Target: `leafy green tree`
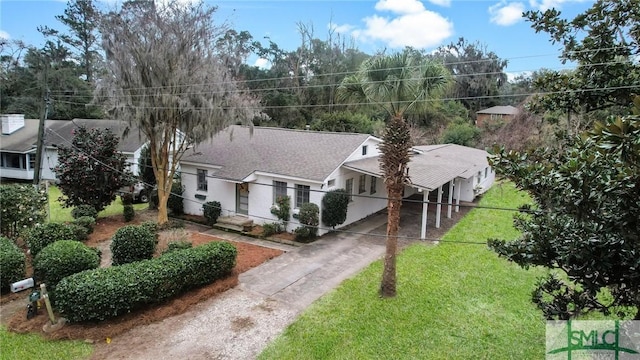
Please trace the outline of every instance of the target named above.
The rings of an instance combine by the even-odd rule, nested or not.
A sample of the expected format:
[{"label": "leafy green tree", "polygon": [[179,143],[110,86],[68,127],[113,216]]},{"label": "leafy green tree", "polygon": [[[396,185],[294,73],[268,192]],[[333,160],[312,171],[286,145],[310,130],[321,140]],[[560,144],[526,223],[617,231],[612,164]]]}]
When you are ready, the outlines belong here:
[{"label": "leafy green tree", "polygon": [[564,152],[541,149],[524,153],[510,152],[498,149],[492,159],[492,165],[533,197],[536,205],[523,207],[523,212],[515,217],[515,225],[521,232],[520,238],[513,241],[489,239],[489,246],[499,254],[523,267],[542,266],[559,271],[563,276],[549,276],[540,280],[533,294],[533,300],[548,318],[568,319],[589,311],[599,311],[607,314],[614,310],[622,317],[621,307],[635,307],[635,320],[640,319],[640,182],[640,115],[612,118],[605,124],[597,124],[595,130],[573,140]]},{"label": "leafy green tree", "polygon": [[40,190],[31,185],[19,184],[1,184],[0,189],[0,227],[2,235],[13,238],[19,235],[21,231],[32,227],[39,223],[43,223],[46,219],[48,200],[47,194],[44,189]]},{"label": "leafy green tree", "polygon": [[229,67],[235,60],[230,58],[225,41],[218,41],[228,33],[226,25],[218,25],[212,20],[216,9],[201,3],[185,3],[175,0],[161,3],[151,2],[126,2],[119,11],[105,14],[99,28],[106,57],[106,67],[111,75],[101,80],[98,87],[97,100],[102,103],[111,117],[129,121],[148,139],[153,169],[158,186],[158,223],[162,225],[168,221],[167,203],[178,164],[188,150],[207,140],[231,124],[239,122],[246,123],[259,114],[260,105],[256,99],[243,91],[231,76]]},{"label": "leafy green tree", "polygon": [[465,122],[458,122],[454,123],[447,127],[442,136],[441,142],[445,144],[456,144],[466,146],[474,146],[478,140],[481,134],[481,130],[475,126]]},{"label": "leafy green tree", "polygon": [[628,107],[632,102],[632,97],[640,84],[640,66],[637,55],[640,50],[640,0],[622,0],[618,1],[596,0],[589,9],[570,20],[561,18],[561,12],[554,8],[543,11],[528,11],[524,15],[531,23],[532,28],[537,32],[545,32],[549,34],[552,43],[561,45],[563,49],[561,61],[577,63],[576,69],[569,72],[548,71],[534,81],[534,86],[545,94],[537,99],[539,106],[546,110],[560,110],[572,114],[617,106]]},{"label": "leafy green tree", "polygon": [[311,123],[310,129],[317,131],[346,132],[370,134],[374,134],[375,130],[384,126],[383,121],[377,121],[362,113],[354,113],[347,111],[337,111],[329,114],[328,112],[320,114],[319,118]]},{"label": "leafy green tree", "polygon": [[108,129],[91,129],[81,126],[76,129],[71,146],[59,145],[58,150],[58,165],[53,169],[59,181],[59,187],[64,196],[60,198],[66,207],[72,207],[80,205],[90,205],[98,211],[103,210],[108,205],[115,200],[118,189],[129,183],[131,175],[127,173],[127,167],[126,156],[118,151],[119,138]]},{"label": "leafy green tree", "polygon": [[322,199],[322,221],[327,226],[333,227],[342,224],[346,221],[349,201],[349,196],[345,189],[338,189],[327,192]]},{"label": "leafy green tree", "polygon": [[364,62],[358,72],[344,79],[338,91],[339,99],[357,102],[365,102],[386,111],[390,118],[383,136],[383,142],[380,148],[381,154],[380,164],[387,193],[388,205],[387,239],[383,273],[380,290],[380,295],[384,297],[393,297],[396,293],[396,263],[397,241],[403,190],[408,180],[407,173],[407,166],[412,143],[408,124],[404,117],[407,112],[418,113],[429,106],[428,101],[438,97],[446,90],[450,76],[447,70],[440,65],[425,61],[408,51],[394,54],[376,56]]},{"label": "leafy green tree", "polygon": [[152,163],[150,150],[148,145],[144,145],[141,151],[140,159],[139,157],[138,162],[138,167],[139,179],[146,185],[144,186],[150,191],[157,183],[154,172]]},{"label": "leafy green tree", "polygon": [[99,41],[97,29],[101,14],[97,8],[93,0],[70,0],[68,3],[63,15],[56,15],[55,18],[68,28],[69,33],[64,33],[46,26],[39,27],[38,30],[44,35],[48,37],[53,37],[59,40],[76,51],[77,53],[74,57],[79,63],[86,81],[90,83],[94,81],[95,72],[101,61],[101,56],[98,50],[98,43]]},{"label": "leafy green tree", "polygon": [[508,61],[500,59],[493,51],[489,51],[486,46],[477,42],[473,43],[461,37],[457,42],[453,42],[448,45],[440,47],[432,57],[443,60],[446,67],[455,77],[455,84],[451,89],[451,96],[458,99],[474,114],[478,111],[491,106],[502,105],[497,103],[500,88],[507,83],[507,76],[504,71]]}]

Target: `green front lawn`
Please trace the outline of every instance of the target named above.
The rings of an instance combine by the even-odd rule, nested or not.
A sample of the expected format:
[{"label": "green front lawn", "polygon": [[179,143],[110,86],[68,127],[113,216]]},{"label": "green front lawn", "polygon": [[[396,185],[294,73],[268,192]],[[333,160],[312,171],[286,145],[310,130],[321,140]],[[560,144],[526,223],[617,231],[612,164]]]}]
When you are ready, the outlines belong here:
[{"label": "green front lawn", "polygon": [[[495,237],[509,239],[518,236],[512,225],[512,213],[498,210],[474,209],[446,234],[439,245],[414,244],[400,254],[398,260],[398,296],[392,299],[381,299],[376,295],[383,267],[380,261],[374,263],[354,278],[346,281],[335,291],[322,298],[311,307],[260,355],[260,359],[390,359],[401,358],[424,359],[544,359],[545,339],[545,319],[529,300],[536,278],[545,271],[540,269],[527,271],[498,257],[484,245],[487,238]],[[530,200],[510,184],[493,187],[479,203],[489,206],[514,208]],[[470,244],[466,242],[479,242],[484,244]]]},{"label": "green front lawn", "polygon": [[63,359],[67,360],[80,359],[85,359],[89,357],[93,350],[93,346],[81,341],[58,341],[46,340],[42,336],[34,334],[18,334],[7,331],[4,326],[0,326],[0,359],[5,360],[44,359]]},{"label": "green front lawn", "polygon": [[[73,220],[71,213],[72,208],[64,208],[58,199],[62,194],[59,188],[54,185],[50,185],[48,190],[49,192],[49,207],[50,217],[49,221],[54,222],[64,222]],[[118,196],[111,204],[98,214],[98,217],[106,217],[116,215],[122,215],[123,206]],[[135,211],[143,210],[148,208],[148,204],[144,203],[133,204]]]}]

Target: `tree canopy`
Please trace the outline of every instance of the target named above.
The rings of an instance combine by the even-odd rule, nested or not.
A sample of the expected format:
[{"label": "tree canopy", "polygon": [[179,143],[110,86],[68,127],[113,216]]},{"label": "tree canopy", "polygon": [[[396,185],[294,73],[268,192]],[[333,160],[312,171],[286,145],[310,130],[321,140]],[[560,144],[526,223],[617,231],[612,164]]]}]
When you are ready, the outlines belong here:
[{"label": "tree canopy", "polygon": [[214,17],[216,9],[202,4],[183,4],[177,0],[166,3],[142,2],[126,2],[119,11],[106,14],[99,28],[106,57],[106,67],[111,75],[101,80],[98,85],[97,99],[104,105],[108,114],[114,118],[128,121],[140,131],[140,136],[148,140],[152,163],[158,186],[158,223],[167,222],[167,203],[177,165],[187,150],[208,139],[229,125],[237,122],[248,123],[259,113],[259,104],[257,100],[243,91],[232,77],[230,65],[237,62],[229,58],[232,54],[226,51],[225,41],[218,41],[227,34],[227,26],[216,24]]}]

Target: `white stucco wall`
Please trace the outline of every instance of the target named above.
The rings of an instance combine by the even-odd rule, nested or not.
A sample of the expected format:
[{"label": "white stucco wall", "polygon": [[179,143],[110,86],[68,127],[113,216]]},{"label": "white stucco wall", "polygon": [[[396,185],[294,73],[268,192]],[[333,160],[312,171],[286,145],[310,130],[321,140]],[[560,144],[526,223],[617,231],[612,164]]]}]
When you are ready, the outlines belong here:
[{"label": "white stucco wall", "polygon": [[[220,180],[212,178],[207,178],[207,192],[197,190],[197,169],[203,169],[207,170],[207,175],[211,176],[215,174],[215,168],[209,168],[202,166],[197,166],[182,164],[181,169],[182,182],[184,189],[183,195],[184,199],[184,210],[186,214],[199,215],[203,215],[203,211],[202,207],[204,203],[211,201],[217,201],[221,202],[222,212],[221,216],[227,216],[235,212],[236,197],[235,196],[235,183]],[[205,196],[205,199],[199,199],[195,197],[196,194]]]},{"label": "white stucco wall", "polygon": [[[461,183],[460,200],[463,201],[470,202],[474,200],[476,196],[484,193],[492,186],[495,179],[495,172],[491,167],[487,166],[485,169],[480,170],[480,178],[477,173],[471,177],[466,179],[462,179]],[[486,168],[486,177],[485,174],[485,170]]]}]

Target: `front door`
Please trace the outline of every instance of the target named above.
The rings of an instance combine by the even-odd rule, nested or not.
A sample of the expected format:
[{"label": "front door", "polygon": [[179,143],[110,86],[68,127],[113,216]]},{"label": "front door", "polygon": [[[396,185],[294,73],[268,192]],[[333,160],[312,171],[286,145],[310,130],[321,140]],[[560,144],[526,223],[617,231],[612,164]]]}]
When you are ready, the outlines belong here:
[{"label": "front door", "polygon": [[236,184],[236,213],[241,214],[248,215],[248,202],[249,198],[248,183],[244,183],[240,184]]}]

